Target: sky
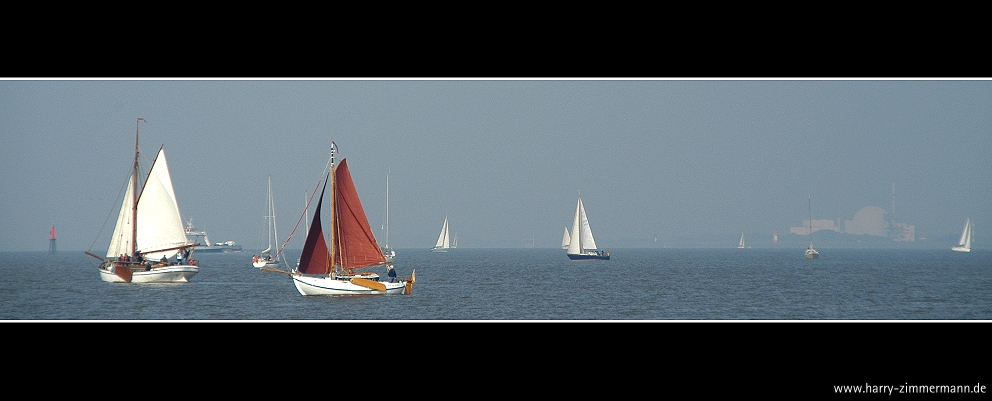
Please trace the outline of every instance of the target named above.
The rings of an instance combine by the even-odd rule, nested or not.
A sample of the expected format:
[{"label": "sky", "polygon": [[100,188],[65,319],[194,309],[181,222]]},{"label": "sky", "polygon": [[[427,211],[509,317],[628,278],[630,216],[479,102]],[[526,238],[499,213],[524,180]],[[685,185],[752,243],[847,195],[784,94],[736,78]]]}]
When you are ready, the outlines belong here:
[{"label": "sky", "polygon": [[915,227],[917,239],[950,248],[969,217],[975,224],[974,248],[989,248],[992,228],[992,81],[981,79],[553,79],[161,79],[66,79],[0,79],[0,192],[0,251],[48,251],[50,226],[56,226],[58,251],[106,251],[134,154],[135,131],[139,117],[141,164],[146,171],[159,147],[164,147],[183,219],[207,232],[212,242],[234,241],[248,250],[265,248],[267,179],[271,176],[280,241],[293,232],[287,248],[302,249],[305,196],[318,185],[333,140],[348,163],[367,215],[379,241],[385,243],[387,176],[389,245],[395,248],[429,248],[435,244],[445,216],[463,248],[559,247],[565,227],[570,227],[580,194],[598,245],[605,249],[671,246],[736,246],[742,231],[755,243],[770,242],[774,230],[783,236],[807,218],[849,220],[863,207],[879,206]]}]

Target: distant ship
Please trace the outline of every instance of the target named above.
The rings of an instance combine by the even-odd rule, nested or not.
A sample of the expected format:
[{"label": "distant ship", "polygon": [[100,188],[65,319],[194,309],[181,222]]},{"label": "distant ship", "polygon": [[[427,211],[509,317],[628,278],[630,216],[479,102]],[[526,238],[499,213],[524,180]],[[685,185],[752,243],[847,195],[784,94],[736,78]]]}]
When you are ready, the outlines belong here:
[{"label": "distant ship", "polygon": [[189,219],[185,228],[185,233],[188,240],[201,245],[195,246],[195,252],[207,253],[236,252],[240,252],[242,249],[240,245],[236,245],[234,241],[219,242],[211,245],[210,241],[207,235],[204,231],[197,231],[192,224],[192,219]]}]

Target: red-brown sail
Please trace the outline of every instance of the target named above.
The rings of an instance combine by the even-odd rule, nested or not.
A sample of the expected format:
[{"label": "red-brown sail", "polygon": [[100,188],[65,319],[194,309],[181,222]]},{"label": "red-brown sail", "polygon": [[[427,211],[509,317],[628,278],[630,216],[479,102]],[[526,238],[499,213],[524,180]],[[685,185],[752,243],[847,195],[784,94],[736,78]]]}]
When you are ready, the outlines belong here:
[{"label": "red-brown sail", "polygon": [[326,185],[326,180],[318,201],[316,209],[305,243],[300,260],[300,265],[298,269],[301,273],[308,274],[325,274],[330,273],[332,269],[329,262],[329,255],[326,242],[321,225],[321,215],[320,213]]},{"label": "red-brown sail", "polygon": [[386,259],[373,234],[350,174],[346,160],[342,159],[340,165],[335,168],[334,192],[334,227],[333,254],[335,264],[344,269],[354,269],[385,264]]}]

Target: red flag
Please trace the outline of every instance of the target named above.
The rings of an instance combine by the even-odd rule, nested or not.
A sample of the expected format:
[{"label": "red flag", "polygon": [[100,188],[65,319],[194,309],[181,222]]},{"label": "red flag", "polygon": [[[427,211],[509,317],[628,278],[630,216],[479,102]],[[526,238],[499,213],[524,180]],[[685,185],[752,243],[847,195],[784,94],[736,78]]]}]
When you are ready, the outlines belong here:
[{"label": "red flag", "polygon": [[137,120],[142,121],[146,120],[143,118],[141,118],[139,117]]},{"label": "red flag", "polygon": [[338,152],[339,151],[337,146],[335,142],[333,140],[332,143],[332,151]]}]

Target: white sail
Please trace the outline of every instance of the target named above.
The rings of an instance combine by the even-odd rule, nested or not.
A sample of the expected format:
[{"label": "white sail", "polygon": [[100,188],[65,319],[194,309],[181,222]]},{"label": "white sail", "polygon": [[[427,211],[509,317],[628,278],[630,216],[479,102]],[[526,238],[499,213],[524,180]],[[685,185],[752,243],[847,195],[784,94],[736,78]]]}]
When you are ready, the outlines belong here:
[{"label": "white sail", "polygon": [[448,221],[446,216],[444,222],[444,223],[435,247],[435,248],[439,248],[446,249],[450,247],[450,243],[448,227]]},{"label": "white sail", "polygon": [[970,216],[966,221],[966,223],[960,239],[958,245],[952,248],[952,250],[960,252],[970,252],[971,245],[972,229],[972,225],[970,222]]},{"label": "white sail", "polygon": [[189,244],[186,236],[181,218],[165,156],[164,149],[160,149],[147,178],[138,200],[137,238],[136,242],[139,251],[143,253],[146,259],[158,259],[164,257],[170,258],[176,255],[182,246]]},{"label": "white sail", "polygon": [[967,220],[958,245],[970,248],[970,217]]},{"label": "white sail", "polygon": [[134,174],[128,180],[128,184],[121,207],[118,218],[108,251],[106,256],[109,258],[116,258],[122,255],[131,256],[132,249],[131,244],[132,232],[133,212]]},{"label": "white sail", "polygon": [[588,219],[587,217],[580,196],[579,201],[579,206],[581,217],[581,222],[582,226],[581,231],[581,245],[582,249],[598,249],[592,234]]},{"label": "white sail", "polygon": [[744,238],[744,234],[742,233],[739,243],[738,248],[745,248]]},{"label": "white sail", "polygon": [[272,189],[271,182],[271,176],[268,177],[267,210],[267,215],[266,215],[268,234],[267,232],[268,247],[264,250],[260,254],[267,257],[271,257],[271,253],[274,243],[278,244],[278,239],[276,219]]},{"label": "white sail", "polygon": [[580,244],[582,237],[580,233],[581,215],[582,209],[581,198],[579,198],[576,209],[575,215],[573,220],[573,224],[571,232],[573,237],[575,237],[575,240],[569,242],[568,247],[567,253],[572,254],[578,254],[582,252],[582,248]]},{"label": "white sail", "polygon": [[562,249],[568,249],[569,243],[570,243],[570,239],[569,232],[567,227],[565,227],[562,242]]}]

